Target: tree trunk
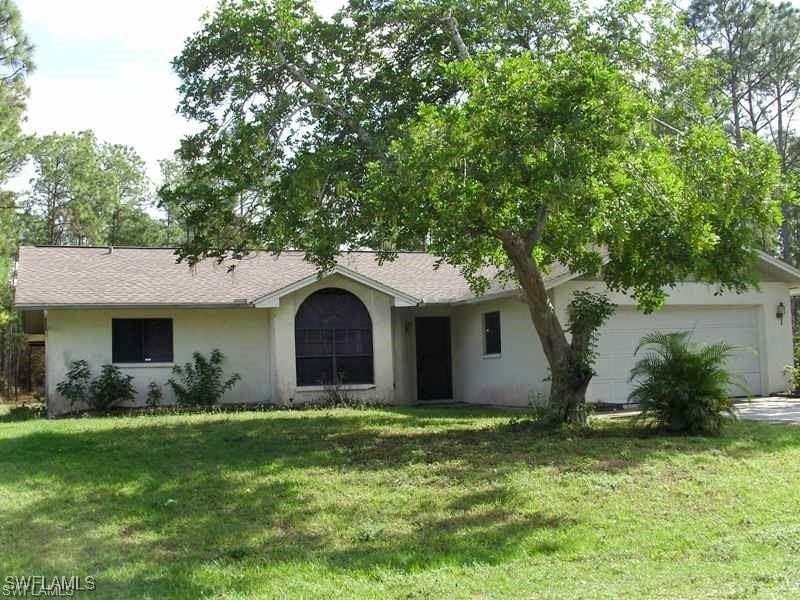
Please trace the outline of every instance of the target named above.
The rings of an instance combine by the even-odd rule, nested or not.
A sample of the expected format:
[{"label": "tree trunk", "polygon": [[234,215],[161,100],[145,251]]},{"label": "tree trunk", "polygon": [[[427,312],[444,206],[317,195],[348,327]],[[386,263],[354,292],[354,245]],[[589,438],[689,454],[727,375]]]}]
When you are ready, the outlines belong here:
[{"label": "tree trunk", "polygon": [[109,246],[117,246],[117,233],[119,226],[119,213],[120,211],[119,206],[116,206],[113,211],[112,215],[111,230],[109,237]]},{"label": "tree trunk", "polygon": [[794,265],[795,263],[793,259],[790,221],[792,216],[792,211],[790,206],[782,206],[782,213],[783,219],[780,230],[781,250],[781,257],[786,263]]},{"label": "tree trunk", "polygon": [[741,147],[742,143],[742,136],[740,112],[740,100],[738,94],[738,81],[734,78],[729,79],[729,92],[731,97],[732,111],[733,129],[734,139],[737,147]]},{"label": "tree trunk", "polygon": [[568,341],[564,329],[559,320],[546,289],[540,269],[532,257],[531,248],[523,240],[511,233],[505,232],[501,235],[502,245],[514,268],[528,305],[532,321],[541,342],[551,373],[550,405],[554,412],[554,420],[563,421],[583,426],[586,422],[585,405],[585,396],[591,377],[584,374],[579,374],[574,367],[576,363],[574,350]]},{"label": "tree trunk", "polygon": [[[794,264],[792,248],[791,223],[792,213],[792,206],[787,205],[782,207],[782,215],[783,219],[780,230],[781,250],[781,256],[784,261],[790,264]],[[783,104],[779,87],[776,91],[777,135],[776,146],[780,159],[781,172],[785,174],[787,165],[786,156],[786,151],[784,139],[783,122]]]}]

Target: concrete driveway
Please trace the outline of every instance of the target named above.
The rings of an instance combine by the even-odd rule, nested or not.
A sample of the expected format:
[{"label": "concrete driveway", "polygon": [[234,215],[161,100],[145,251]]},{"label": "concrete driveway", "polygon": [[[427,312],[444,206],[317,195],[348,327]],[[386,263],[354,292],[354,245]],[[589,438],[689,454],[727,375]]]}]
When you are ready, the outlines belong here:
[{"label": "concrete driveway", "polygon": [[737,412],[742,419],[755,420],[800,425],[800,399],[795,399],[776,397],[767,397],[763,398],[759,398],[748,401],[737,402],[735,406]]}]

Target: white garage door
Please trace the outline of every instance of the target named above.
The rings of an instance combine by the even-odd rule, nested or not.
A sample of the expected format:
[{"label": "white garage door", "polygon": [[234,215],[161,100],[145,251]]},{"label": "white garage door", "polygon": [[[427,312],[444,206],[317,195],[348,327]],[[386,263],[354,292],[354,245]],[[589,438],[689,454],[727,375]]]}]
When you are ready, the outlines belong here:
[{"label": "white garage door", "polygon": [[[625,403],[633,386],[627,382],[630,371],[635,361],[633,354],[640,339],[647,333],[658,330],[667,332],[693,330],[692,340],[704,343],[715,343],[723,340],[744,349],[737,350],[728,363],[728,367],[744,379],[751,392],[757,395],[761,393],[760,363],[756,351],[758,347],[758,331],[755,307],[667,308],[647,316],[631,308],[620,308],[602,329],[598,346],[598,357],[595,368],[598,374],[593,380],[587,394],[589,400],[602,402]],[[735,388],[730,393],[737,395],[743,394]]]}]

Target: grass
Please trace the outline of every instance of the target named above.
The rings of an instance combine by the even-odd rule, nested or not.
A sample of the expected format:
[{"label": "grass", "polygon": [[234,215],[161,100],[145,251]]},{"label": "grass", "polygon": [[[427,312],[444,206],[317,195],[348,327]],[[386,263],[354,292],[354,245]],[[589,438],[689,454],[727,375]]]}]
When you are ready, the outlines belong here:
[{"label": "grass", "polygon": [[509,426],[509,414],[480,410],[341,410],[18,421],[0,417],[0,585],[5,575],[95,575],[98,598],[150,597],[455,598],[701,598],[800,597],[800,428],[741,422],[714,439],[643,436],[623,420],[607,420],[588,436],[544,435]]}]

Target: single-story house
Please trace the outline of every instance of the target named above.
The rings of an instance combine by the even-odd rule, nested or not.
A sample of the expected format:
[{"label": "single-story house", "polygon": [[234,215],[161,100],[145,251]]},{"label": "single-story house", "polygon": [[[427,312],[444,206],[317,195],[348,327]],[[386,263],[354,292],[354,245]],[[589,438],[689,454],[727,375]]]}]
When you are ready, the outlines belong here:
[{"label": "single-story house", "polygon": [[[321,277],[300,253],[254,253],[231,268],[208,259],[192,268],[176,262],[173,249],[86,247],[21,247],[15,275],[15,305],[23,314],[32,340],[45,343],[47,396],[51,415],[70,409],[55,390],[73,360],[86,359],[95,374],[103,364],[113,363],[134,377],[138,404],[144,403],[149,382],[166,383],[173,365],[189,361],[196,350],[206,354],[217,347],[226,355],[225,371],[240,373],[241,381],[224,396],[227,403],[299,404],[319,398],[334,379],[353,396],[396,404],[441,401],[502,405],[526,405],[533,396],[547,393],[549,369],[519,290],[497,284],[477,298],[459,272],[426,253],[401,253],[395,261],[380,265],[369,251],[342,254],[335,269]],[[740,346],[730,367],[742,376],[756,396],[784,389],[783,367],[792,362],[792,329],[789,312],[791,290],[800,287],[800,271],[763,253],[759,256],[760,289],[719,295],[713,286],[687,281],[670,290],[666,307],[650,316],[637,311],[630,296],[610,294],[619,309],[601,331],[595,377],[587,394],[590,401],[625,404],[630,388],[628,376],[641,335],[654,330],[693,330],[694,339],[705,342],[724,340]],[[547,276],[547,286],[561,319],[574,290],[604,288],[602,283],[555,266]],[[164,385],[165,402],[171,401],[171,389]]]}]

